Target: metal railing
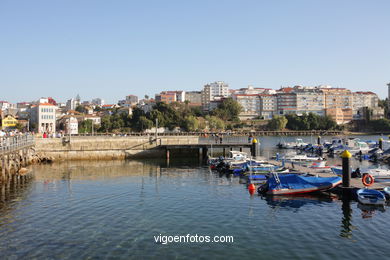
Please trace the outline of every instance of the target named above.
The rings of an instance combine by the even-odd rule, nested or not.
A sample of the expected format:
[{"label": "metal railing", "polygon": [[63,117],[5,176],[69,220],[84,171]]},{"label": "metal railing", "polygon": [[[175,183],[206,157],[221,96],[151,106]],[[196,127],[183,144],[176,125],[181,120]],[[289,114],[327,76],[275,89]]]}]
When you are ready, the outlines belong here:
[{"label": "metal railing", "polygon": [[25,134],[16,136],[8,137],[0,137],[0,154],[3,154],[19,150],[26,147],[33,146],[35,143],[34,136],[30,134]]}]

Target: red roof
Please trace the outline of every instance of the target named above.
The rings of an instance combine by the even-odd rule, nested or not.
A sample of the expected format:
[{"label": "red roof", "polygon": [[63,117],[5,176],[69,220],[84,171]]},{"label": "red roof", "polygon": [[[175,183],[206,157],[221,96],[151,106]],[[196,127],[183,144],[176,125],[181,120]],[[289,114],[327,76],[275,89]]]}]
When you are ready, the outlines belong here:
[{"label": "red roof", "polygon": [[55,105],[48,103],[41,103],[38,105],[43,106],[55,106]]},{"label": "red roof", "polygon": [[294,89],[295,88],[287,87],[285,88],[281,88],[280,91],[287,93],[289,93],[293,91]]}]

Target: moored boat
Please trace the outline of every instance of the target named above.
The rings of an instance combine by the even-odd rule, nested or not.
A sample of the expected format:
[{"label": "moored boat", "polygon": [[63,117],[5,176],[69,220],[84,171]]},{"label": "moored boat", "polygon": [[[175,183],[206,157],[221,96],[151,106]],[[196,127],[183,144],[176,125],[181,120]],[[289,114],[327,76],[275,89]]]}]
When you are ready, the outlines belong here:
[{"label": "moored boat", "polygon": [[363,188],[361,189],[360,189],[356,192],[357,196],[359,202],[363,204],[376,205],[384,205],[386,201],[385,195],[382,193],[376,190],[372,189]]},{"label": "moored boat", "polygon": [[389,179],[390,177],[390,170],[385,169],[381,169],[379,168],[377,169],[369,169],[365,171],[363,171],[363,173],[367,173],[369,174],[376,179]]},{"label": "moored boat", "polygon": [[296,194],[309,193],[319,191],[328,190],[335,187],[343,182],[340,177],[308,177],[300,175],[293,174],[289,174],[283,175],[274,174],[271,178],[268,179],[266,184],[259,187],[258,192],[263,193],[270,195],[277,195]]}]

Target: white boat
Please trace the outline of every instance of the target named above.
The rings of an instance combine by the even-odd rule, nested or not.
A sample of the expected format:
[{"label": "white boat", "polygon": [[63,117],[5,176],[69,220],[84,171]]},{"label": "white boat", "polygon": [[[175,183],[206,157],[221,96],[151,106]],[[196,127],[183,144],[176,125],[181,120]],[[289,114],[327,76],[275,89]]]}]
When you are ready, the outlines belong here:
[{"label": "white boat", "polygon": [[377,169],[369,169],[363,172],[363,173],[367,173],[369,174],[376,179],[390,179],[390,170],[385,169],[381,169],[379,168]]},{"label": "white boat", "polygon": [[385,195],[382,193],[376,190],[363,188],[357,191],[357,197],[359,202],[363,204],[376,205],[384,205],[386,201]]},{"label": "white boat", "polygon": [[285,161],[288,162],[314,162],[321,161],[325,160],[321,157],[315,156],[309,156],[305,154],[298,154],[292,155],[286,154],[284,158]]},{"label": "white boat", "polygon": [[309,167],[310,168],[317,171],[324,171],[322,172],[326,171],[329,172],[331,171],[331,167],[326,165],[327,162],[324,160],[320,161],[316,161],[312,163]]},{"label": "white boat", "polygon": [[303,142],[303,140],[298,138],[295,142],[289,142],[279,143],[278,146],[280,148],[287,149],[291,149],[302,148],[308,145],[308,143]]},{"label": "white boat", "polygon": [[385,187],[383,190],[384,193],[388,196],[390,196],[390,187]]}]

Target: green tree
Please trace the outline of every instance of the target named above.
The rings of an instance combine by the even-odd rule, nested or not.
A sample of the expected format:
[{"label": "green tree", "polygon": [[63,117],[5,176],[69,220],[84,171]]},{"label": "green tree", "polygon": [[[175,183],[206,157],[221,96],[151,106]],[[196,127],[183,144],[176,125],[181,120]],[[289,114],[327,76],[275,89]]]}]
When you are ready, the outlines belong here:
[{"label": "green tree", "polygon": [[270,130],[278,131],[283,130],[286,126],[288,122],[289,121],[285,118],[287,117],[275,115],[268,123],[267,128]]},{"label": "green tree", "polygon": [[214,130],[223,130],[225,128],[225,124],[223,120],[215,116],[206,116],[205,120],[206,119],[208,123],[209,129]]},{"label": "green tree", "polygon": [[22,125],[19,121],[15,126],[15,127],[18,131],[22,131],[25,127],[26,126]]},{"label": "green tree", "polygon": [[139,131],[143,131],[147,129],[149,129],[153,127],[153,122],[149,119],[144,116],[141,116],[135,126],[136,130]]},{"label": "green tree", "polygon": [[76,111],[80,113],[86,113],[86,110],[84,106],[80,105],[78,105],[75,110]]},{"label": "green tree", "polygon": [[197,118],[191,115],[191,116],[186,117],[184,120],[184,125],[183,127],[185,131],[196,131],[198,130],[199,122]]},{"label": "green tree", "polygon": [[101,125],[99,129],[99,131],[103,132],[107,132],[111,131],[112,127],[111,120],[110,121],[110,116],[108,115],[104,116],[103,116],[101,120]]},{"label": "green tree", "polygon": [[92,127],[93,121],[89,119],[82,121],[79,123],[78,130],[79,133],[92,133]]},{"label": "green tree", "polygon": [[242,106],[236,101],[231,98],[227,98],[219,105],[217,109],[214,110],[212,114],[222,119],[223,120],[236,121],[238,120],[238,116],[242,110]]}]

